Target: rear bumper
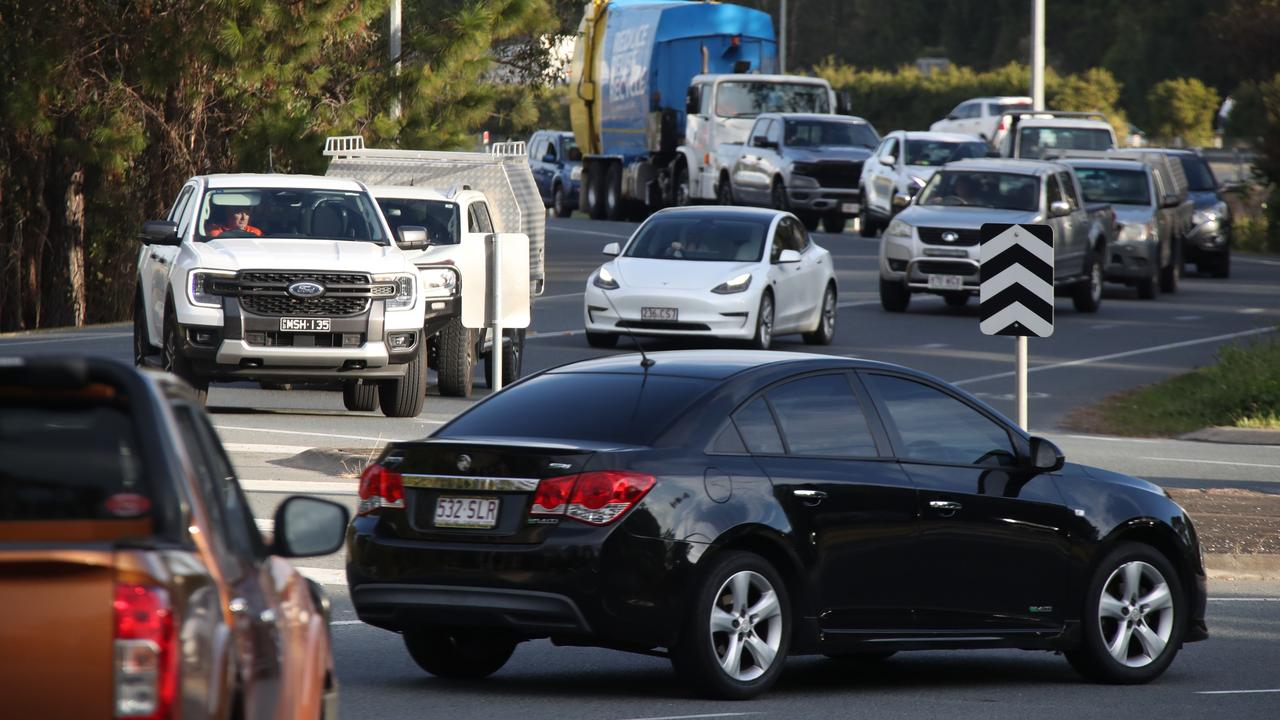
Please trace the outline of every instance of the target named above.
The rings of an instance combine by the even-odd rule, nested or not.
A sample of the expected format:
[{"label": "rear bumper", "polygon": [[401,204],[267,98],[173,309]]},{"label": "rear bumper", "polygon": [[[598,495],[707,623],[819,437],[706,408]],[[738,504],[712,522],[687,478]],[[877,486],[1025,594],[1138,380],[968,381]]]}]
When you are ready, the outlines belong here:
[{"label": "rear bumper", "polygon": [[498,627],[522,633],[568,633],[574,635],[591,635],[591,627],[573,599],[560,594],[532,591],[424,584],[367,583],[353,588],[351,597],[362,622],[383,627],[405,627],[421,622],[421,618],[447,616],[450,625],[492,628]]}]

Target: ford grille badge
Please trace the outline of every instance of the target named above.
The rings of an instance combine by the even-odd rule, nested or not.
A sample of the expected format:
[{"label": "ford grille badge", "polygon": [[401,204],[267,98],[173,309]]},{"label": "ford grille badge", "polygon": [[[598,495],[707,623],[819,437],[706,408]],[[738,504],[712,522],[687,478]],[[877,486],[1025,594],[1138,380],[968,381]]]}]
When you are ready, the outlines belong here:
[{"label": "ford grille badge", "polygon": [[290,296],[301,299],[317,298],[324,295],[326,291],[325,287],[315,282],[307,281],[300,281],[290,284],[287,288],[287,292]]}]

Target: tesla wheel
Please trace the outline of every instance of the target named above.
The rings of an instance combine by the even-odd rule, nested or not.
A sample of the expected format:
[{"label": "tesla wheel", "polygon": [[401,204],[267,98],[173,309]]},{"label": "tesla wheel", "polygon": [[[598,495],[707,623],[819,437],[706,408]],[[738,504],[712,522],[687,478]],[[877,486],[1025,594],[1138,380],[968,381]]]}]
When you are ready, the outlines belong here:
[{"label": "tesla wheel", "polygon": [[755,554],[730,551],[713,558],[696,586],[680,640],[671,650],[671,658],[676,671],[700,692],[719,699],[748,699],[765,691],[774,683],[782,671],[790,641],[790,605],[786,588],[774,568]]},{"label": "tesla wheel", "polygon": [[149,342],[144,306],[140,290],[135,296],[133,307],[133,351],[135,367],[143,367],[147,365],[147,358],[154,354],[154,349]]},{"label": "tesla wheel", "polygon": [[605,201],[605,215],[607,219],[615,221],[623,219],[625,212],[624,201],[622,197],[622,168],[620,163],[611,163],[605,178],[606,185],[604,193]]},{"label": "tesla wheel", "polygon": [[612,348],[616,346],[619,339],[619,335],[614,333],[601,333],[586,331],[585,336],[590,347],[597,348]]},{"label": "tesla wheel", "polygon": [[818,327],[812,332],[803,334],[804,343],[814,345],[830,345],[833,339],[836,325],[837,301],[835,286],[828,285],[824,293],[820,317]]},{"label": "tesla wheel", "polygon": [[472,394],[475,362],[475,340],[471,330],[463,326],[460,318],[454,316],[437,335],[438,349],[438,387],[442,396],[470,398]]},{"label": "tesla wheel", "polygon": [[780,179],[775,178],[772,185],[770,195],[771,203],[771,207],[777,210],[785,211],[789,209],[789,205],[784,185]]},{"label": "tesla wheel", "polygon": [[404,631],[403,637],[406,648],[417,665],[425,671],[438,677],[453,679],[479,679],[489,676],[504,666],[513,653],[517,643],[515,639],[505,634],[480,630],[423,628]]},{"label": "tesla wheel", "polygon": [[555,215],[560,218],[566,218],[571,215],[572,210],[568,205],[566,194],[562,184],[557,183],[553,192],[553,207]]},{"label": "tesla wheel", "polygon": [[757,316],[756,331],[751,343],[752,349],[768,350],[771,344],[774,324],[774,301],[772,295],[767,292],[762,296]]},{"label": "tesla wheel", "polygon": [[1134,543],[1124,543],[1112,550],[1097,567],[1090,582],[1082,619],[1083,638],[1080,648],[1066,653],[1067,659],[1078,672],[1093,681],[1117,684],[1136,684],[1153,680],[1167,669],[1181,645],[1186,625],[1184,591],[1176,572],[1166,557],[1150,546]]},{"label": "tesla wheel", "polygon": [[1087,256],[1087,275],[1085,279],[1075,285],[1072,294],[1074,308],[1079,312],[1092,313],[1099,309],[1102,299],[1103,274],[1102,261],[1092,249]]},{"label": "tesla wheel", "polygon": [[884,310],[891,312],[902,312],[906,310],[910,302],[911,296],[910,292],[902,281],[879,279],[879,292],[881,304]]},{"label": "tesla wheel", "polygon": [[822,225],[824,232],[832,234],[838,234],[843,233],[846,225],[846,219],[844,215],[839,213],[829,213],[822,216]]},{"label": "tesla wheel", "polygon": [[362,383],[352,381],[343,384],[342,392],[344,405],[348,411],[359,412],[375,411],[379,406],[378,385],[371,383]]},{"label": "tesla wheel", "polygon": [[413,359],[406,363],[404,376],[400,379],[380,381],[377,385],[380,406],[384,415],[388,417],[416,417],[421,413],[425,400],[425,396],[427,365],[425,348],[426,342],[425,337],[420,343]]},{"label": "tesla wheel", "polygon": [[732,188],[728,177],[726,176],[721,178],[717,187],[717,200],[720,205],[730,206],[735,204]]},{"label": "tesla wheel", "polygon": [[1159,281],[1160,290],[1165,293],[1173,293],[1177,292],[1180,282],[1183,262],[1180,251],[1175,249],[1169,265],[1161,269]]},{"label": "tesla wheel", "polygon": [[165,313],[164,329],[163,369],[178,377],[189,384],[194,389],[197,400],[202,404],[206,403],[209,384],[208,378],[197,375],[192,368],[189,360],[182,352],[183,346],[180,329],[176,321],[171,305]]},{"label": "tesla wheel", "polygon": [[963,308],[968,304],[970,297],[970,293],[961,291],[963,292],[949,292],[944,294],[943,297],[948,306],[954,308]]},{"label": "tesla wheel", "polygon": [[690,182],[687,167],[682,163],[678,163],[675,172],[673,192],[673,205],[680,207],[691,205],[691,199]]}]

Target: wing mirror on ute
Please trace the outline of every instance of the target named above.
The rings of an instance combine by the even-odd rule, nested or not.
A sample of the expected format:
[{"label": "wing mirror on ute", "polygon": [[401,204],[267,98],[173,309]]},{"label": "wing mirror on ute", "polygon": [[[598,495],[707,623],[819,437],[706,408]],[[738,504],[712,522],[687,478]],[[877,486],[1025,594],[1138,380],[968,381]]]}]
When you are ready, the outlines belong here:
[{"label": "wing mirror on ute", "polygon": [[1065,458],[1061,450],[1053,443],[1041,437],[1031,437],[1030,442],[1030,458],[1032,466],[1037,470],[1045,472],[1052,472],[1061,469],[1065,463]]},{"label": "wing mirror on ute", "polygon": [[139,237],[144,244],[151,245],[179,245],[180,241],[176,222],[164,220],[146,221]]},{"label": "wing mirror on ute", "polygon": [[421,226],[412,226],[406,225],[397,228],[397,246],[402,250],[418,250],[427,248],[431,245],[427,229]]},{"label": "wing mirror on ute", "polygon": [[896,165],[896,156],[887,153],[882,155],[878,158],[879,162],[883,165],[892,167],[892,166]]},{"label": "wing mirror on ute", "polygon": [[893,208],[901,210],[911,203],[911,196],[902,193],[898,193],[893,195],[891,203]]},{"label": "wing mirror on ute", "polygon": [[343,542],[349,514],[345,507],[331,501],[305,496],[294,496],[287,499],[277,508],[274,518],[274,535],[270,550],[271,554],[283,557],[305,557],[331,554],[339,549]]},{"label": "wing mirror on ute", "polygon": [[1049,209],[1049,214],[1054,217],[1064,216],[1070,214],[1071,211],[1070,206],[1067,202],[1059,200],[1051,203]]},{"label": "wing mirror on ute", "polygon": [[1174,194],[1165,194],[1162,198],[1162,207],[1177,207],[1180,203],[1180,199],[1178,195]]}]

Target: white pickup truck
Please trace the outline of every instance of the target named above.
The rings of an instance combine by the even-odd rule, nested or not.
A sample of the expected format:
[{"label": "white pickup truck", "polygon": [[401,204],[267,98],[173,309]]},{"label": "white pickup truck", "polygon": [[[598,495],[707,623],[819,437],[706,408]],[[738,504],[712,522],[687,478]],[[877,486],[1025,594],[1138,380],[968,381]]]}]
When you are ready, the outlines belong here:
[{"label": "white pickup truck", "polygon": [[341,384],[347,409],[372,410],[379,406],[391,417],[416,417],[423,407],[427,365],[423,329],[424,307],[418,272],[405,253],[427,246],[424,227],[403,226],[393,235],[366,186],[353,180],[300,175],[226,174],[193,177],[184,184],[166,219],[144,223],[133,318],[135,363],[159,365],[189,382],[203,398],[211,381],[251,380],[279,384],[302,381]]}]

